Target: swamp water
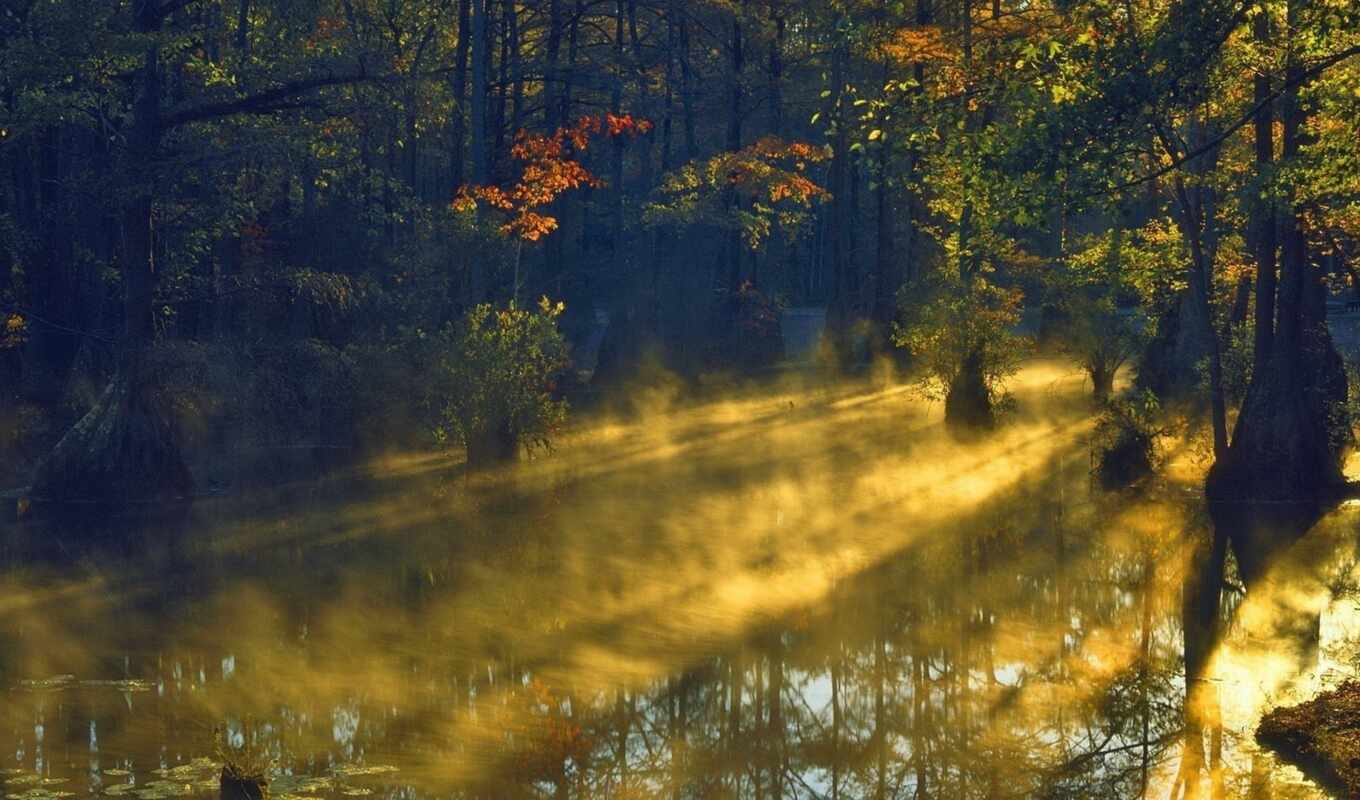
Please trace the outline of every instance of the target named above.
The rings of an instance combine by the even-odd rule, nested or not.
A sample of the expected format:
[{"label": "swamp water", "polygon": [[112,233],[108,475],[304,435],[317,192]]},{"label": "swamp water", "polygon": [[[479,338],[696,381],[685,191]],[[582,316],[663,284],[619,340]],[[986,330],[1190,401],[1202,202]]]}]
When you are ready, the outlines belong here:
[{"label": "swamp water", "polygon": [[940,411],[903,386],[792,386],[694,406],[671,405],[659,391],[636,417],[588,424],[559,443],[557,453],[498,475],[467,477],[439,457],[387,458],[367,478],[288,487],[249,502],[202,502],[180,518],[132,528],[131,521],[46,522],[0,529],[0,794],[15,800],[107,796],[158,798],[215,795],[220,753],[271,765],[273,797],[518,797],[967,798],[1196,796],[1320,798],[1297,771],[1258,749],[1251,736],[1261,712],[1354,676],[1360,666],[1359,512],[1342,507],[1291,548],[1258,587],[1224,592],[1225,635],[1204,678],[1223,722],[1203,735],[1206,769],[1186,781],[1183,601],[1189,553],[1208,536],[1194,492],[1171,481],[1136,499],[1104,496],[1090,488],[1091,419],[1078,374],[1039,362],[1014,380],[1020,410],[995,437],[962,446],[944,434]]}]

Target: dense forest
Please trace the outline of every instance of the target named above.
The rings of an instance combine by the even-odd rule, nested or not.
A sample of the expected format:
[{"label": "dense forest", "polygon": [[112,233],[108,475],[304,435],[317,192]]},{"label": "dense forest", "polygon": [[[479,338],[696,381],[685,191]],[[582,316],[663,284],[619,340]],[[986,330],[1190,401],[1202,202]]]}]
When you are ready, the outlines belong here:
[{"label": "dense forest", "polygon": [[[1352,283],[1360,183],[1354,122],[1360,101],[1356,10],[1344,2],[831,3],[544,0],[540,2],[64,2],[8,4],[0,17],[3,111],[0,126],[0,273],[6,446],[31,468],[38,497],[140,500],[193,493],[195,454],[250,445],[359,449],[434,441],[467,445],[472,461],[501,459],[552,434],[573,396],[594,397],[658,368],[691,380],[714,373],[758,375],[784,358],[780,316],[787,307],[826,308],[822,361],[846,370],[886,357],[910,368],[959,430],[990,428],[1004,405],[1005,378],[1034,343],[1020,324],[1088,370],[1097,398],[1110,399],[1117,369],[1139,356],[1138,385],[1160,403],[1189,401],[1203,409],[1221,491],[1289,495],[1337,482],[1346,395],[1344,365],[1323,324],[1327,299]],[[1137,418],[1147,397],[1114,413]]]},{"label": "dense forest", "polygon": [[[1330,522],[1360,490],[1347,474],[1360,396],[1360,5],[1339,0],[3,0],[0,32],[0,524],[57,519],[58,567],[31,557],[0,527],[0,676],[20,698],[0,711],[2,789],[46,786],[58,737],[96,765],[98,720],[118,778],[202,755],[174,725],[228,719],[225,753],[258,743],[297,777],[328,763],[331,781],[369,776],[358,740],[408,766],[415,789],[388,796],[700,796],[1131,797],[1169,786],[1172,799],[1263,784],[1268,757],[1223,735],[1259,723],[1267,707],[1322,689],[1284,679],[1280,651],[1304,653],[1292,675],[1357,675],[1360,655],[1329,672],[1332,598],[1353,610],[1360,575]],[[166,523],[107,571],[66,551],[86,523],[194,501],[206,516]],[[43,691],[122,691],[118,709],[52,710]],[[155,683],[163,731],[114,723]],[[1276,715],[1262,729],[1299,752],[1318,720]],[[302,483],[316,509],[230,506]],[[1360,792],[1356,760],[1337,757],[1325,779]],[[371,481],[338,489],[324,479],[350,468]]]}]

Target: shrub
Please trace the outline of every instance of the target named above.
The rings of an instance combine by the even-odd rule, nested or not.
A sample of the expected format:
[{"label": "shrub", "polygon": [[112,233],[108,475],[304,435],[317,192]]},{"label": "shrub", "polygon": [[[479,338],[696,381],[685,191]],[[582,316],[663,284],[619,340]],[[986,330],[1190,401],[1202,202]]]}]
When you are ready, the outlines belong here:
[{"label": "shrub", "polygon": [[1065,301],[1066,322],[1059,327],[1060,349],[1080,366],[1092,383],[1094,400],[1101,403],[1108,401],[1113,393],[1114,380],[1119,369],[1140,351],[1146,342],[1145,331],[1147,327],[1138,315],[1121,313],[1110,296],[1094,296],[1078,293]]},{"label": "shrub", "polygon": [[902,298],[903,323],[896,327],[895,343],[911,352],[922,371],[919,380],[921,390],[928,398],[946,400],[946,421],[970,427],[990,427],[996,409],[1009,403],[1004,391],[1004,380],[1014,373],[1029,345],[1013,331],[1020,317],[1021,293],[976,279],[967,287],[945,283],[934,288],[925,302],[918,305]]},{"label": "shrub", "polygon": [[708,361],[714,366],[753,370],[768,368],[778,363],[784,357],[784,344],[781,325],[781,308],[776,300],[762,293],[751,282],[745,281],[734,291],[722,291],[716,310],[713,331],[715,340],[711,343]]},{"label": "shrub", "polygon": [[1163,432],[1155,425],[1160,406],[1155,395],[1148,390],[1141,394],[1108,402],[1097,423],[1095,443],[1096,451],[1096,475],[1101,487],[1108,491],[1126,488],[1151,475],[1155,468],[1156,440]]},{"label": "shrub", "polygon": [[429,399],[437,415],[435,432],[438,442],[455,441],[467,446],[470,465],[513,459],[521,445],[549,447],[552,433],[565,421],[566,403],[553,397],[554,380],[568,364],[567,343],[558,328],[558,320],[566,306],[542,298],[536,311],[514,307],[498,310],[487,304],[475,306],[459,321],[434,339],[435,349]]}]

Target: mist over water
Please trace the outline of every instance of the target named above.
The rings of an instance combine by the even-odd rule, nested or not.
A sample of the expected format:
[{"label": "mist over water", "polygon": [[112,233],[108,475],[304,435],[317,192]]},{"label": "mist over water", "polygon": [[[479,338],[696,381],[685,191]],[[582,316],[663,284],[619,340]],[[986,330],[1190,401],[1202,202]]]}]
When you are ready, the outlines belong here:
[{"label": "mist over water", "polygon": [[[245,502],[210,502],[135,530],[136,547],[88,544],[129,530],[132,520],[31,524],[4,538],[0,583],[0,783],[8,797],[208,795],[214,791],[219,748],[273,762],[275,797],[1164,797],[1176,782],[1185,719],[1182,608],[1187,553],[1208,526],[1191,493],[1169,480],[1136,497],[1102,495],[1090,486],[1092,418],[1080,376],[1064,366],[1035,361],[1012,382],[1019,409],[995,435],[964,444],[944,433],[941,409],[891,381],[825,383],[809,377],[690,404],[656,388],[629,412],[585,420],[546,456],[491,474],[470,475],[444,457],[395,455],[370,465],[364,476],[280,488]],[[1296,772],[1257,750],[1250,735],[1264,707],[1314,691],[1357,660],[1356,562],[1353,509],[1341,508],[1294,548],[1259,592],[1227,594],[1232,625],[1209,670],[1223,709],[1223,756],[1217,776],[1224,796],[1319,797]]]}]

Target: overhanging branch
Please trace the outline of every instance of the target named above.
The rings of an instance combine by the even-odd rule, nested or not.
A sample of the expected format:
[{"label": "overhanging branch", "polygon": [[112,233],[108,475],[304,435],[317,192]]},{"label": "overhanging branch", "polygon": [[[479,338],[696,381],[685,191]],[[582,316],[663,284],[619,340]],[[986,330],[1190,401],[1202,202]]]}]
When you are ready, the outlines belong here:
[{"label": "overhanging branch", "polygon": [[1254,120],[1257,113],[1280,97],[1284,92],[1308,82],[1329,68],[1349,58],[1360,54],[1360,44],[1330,55],[1273,91],[1263,100],[1254,105],[1230,125],[1217,135],[1158,169],[1139,177],[1106,189],[1097,190],[1081,195],[1086,198],[1118,193],[1158,179],[1216,148],[1235,132]]}]

